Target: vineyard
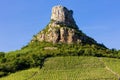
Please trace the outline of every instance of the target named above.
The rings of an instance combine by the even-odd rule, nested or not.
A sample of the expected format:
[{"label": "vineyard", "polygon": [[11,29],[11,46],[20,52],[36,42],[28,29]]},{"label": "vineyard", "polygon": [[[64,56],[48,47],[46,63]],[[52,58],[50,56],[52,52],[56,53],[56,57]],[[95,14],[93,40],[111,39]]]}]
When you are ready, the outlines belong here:
[{"label": "vineyard", "polygon": [[[47,58],[44,63],[43,67],[41,69],[37,68],[33,68],[26,70],[21,71],[14,73],[2,78],[0,78],[0,80],[118,80],[119,76],[117,74],[120,74],[120,70],[119,65],[120,67],[120,61],[119,59],[109,58],[103,58],[91,57],[87,57],[69,56],[67,57],[55,57]],[[107,67],[111,70],[109,70],[105,67]],[[115,74],[113,73],[117,73]],[[112,71],[114,72],[111,72]]]}]

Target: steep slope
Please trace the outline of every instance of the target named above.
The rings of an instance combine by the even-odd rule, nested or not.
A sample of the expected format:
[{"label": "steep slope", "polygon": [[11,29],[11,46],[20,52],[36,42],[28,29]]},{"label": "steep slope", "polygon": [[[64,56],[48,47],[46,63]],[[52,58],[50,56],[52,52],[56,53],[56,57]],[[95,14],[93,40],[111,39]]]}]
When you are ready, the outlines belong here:
[{"label": "steep slope", "polygon": [[[45,61],[44,66],[42,69],[35,68],[31,69],[25,70],[18,72],[15,73],[3,78],[0,78],[0,80],[118,80],[118,77],[104,67],[107,67],[96,57],[84,57],[72,56],[70,57],[59,57],[49,58]],[[119,62],[120,64],[119,59],[103,58],[106,59],[107,59],[107,61],[115,60]],[[118,69],[120,68],[118,67],[117,67]]]},{"label": "steep slope", "polygon": [[89,37],[82,32],[82,31],[78,29],[78,26],[77,26],[75,21],[73,17],[73,12],[72,10],[68,10],[67,8],[60,5],[56,6],[55,5],[52,9],[51,21],[50,22],[46,27],[35,36],[34,37],[32,40],[32,42],[36,41],[36,40],[41,42],[43,41],[55,43],[69,43],[67,44],[75,43],[79,44],[81,43],[96,44],[98,43],[93,39],[90,37]]}]

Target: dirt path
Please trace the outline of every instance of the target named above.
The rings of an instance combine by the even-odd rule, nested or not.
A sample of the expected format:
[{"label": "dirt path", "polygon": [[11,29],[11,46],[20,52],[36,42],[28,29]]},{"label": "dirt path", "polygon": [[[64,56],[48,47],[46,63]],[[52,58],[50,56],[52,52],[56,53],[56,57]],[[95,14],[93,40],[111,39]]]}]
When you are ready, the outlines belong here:
[{"label": "dirt path", "polygon": [[120,75],[112,70],[112,69],[109,68],[102,59],[103,58],[98,58],[101,63],[105,66],[105,69],[109,71],[113,74],[118,77],[118,80],[120,80]]},{"label": "dirt path", "polygon": [[39,71],[35,72],[29,77],[23,80],[28,80],[32,78],[39,73],[37,72]]}]

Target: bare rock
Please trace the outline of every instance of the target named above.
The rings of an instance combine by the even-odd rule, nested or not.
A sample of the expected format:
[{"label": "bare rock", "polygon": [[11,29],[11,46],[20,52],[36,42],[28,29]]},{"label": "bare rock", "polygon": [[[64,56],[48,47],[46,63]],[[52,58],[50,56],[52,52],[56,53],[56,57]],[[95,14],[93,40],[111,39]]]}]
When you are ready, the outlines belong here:
[{"label": "bare rock", "polygon": [[67,8],[60,5],[56,6],[55,5],[52,9],[51,21],[52,19],[54,21],[58,24],[70,26],[73,28],[79,29],[78,28],[74,20],[73,15],[73,11],[72,10],[68,10]]},{"label": "bare rock", "polygon": [[78,29],[78,27],[75,22],[73,16],[73,11],[71,10],[69,10],[65,7],[58,5],[59,6],[54,6],[52,9],[51,21],[50,22],[46,27],[46,28],[41,31],[34,37],[32,41],[36,41],[35,40],[39,41],[43,41],[55,43],[67,43],[69,44],[76,43],[80,44],[78,43],[95,43],[97,42],[93,39],[87,36]]}]

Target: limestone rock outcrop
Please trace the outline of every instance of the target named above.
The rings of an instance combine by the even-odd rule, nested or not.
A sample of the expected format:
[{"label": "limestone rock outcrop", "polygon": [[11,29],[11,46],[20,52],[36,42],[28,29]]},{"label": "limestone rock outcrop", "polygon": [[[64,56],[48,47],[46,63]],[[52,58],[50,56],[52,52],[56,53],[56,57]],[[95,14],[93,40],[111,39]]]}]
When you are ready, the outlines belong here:
[{"label": "limestone rock outcrop", "polygon": [[46,28],[41,31],[36,35],[34,37],[32,40],[32,42],[37,41],[35,40],[43,42],[41,41],[43,41],[55,43],[67,43],[69,44],[76,43],[80,44],[78,43],[83,43],[96,44],[97,42],[93,39],[84,34],[81,30],[79,30],[73,17],[73,12],[72,10],[68,10],[67,8],[60,5],[53,7],[52,10],[51,20],[49,24],[46,27]]},{"label": "limestone rock outcrop", "polygon": [[72,10],[68,10],[67,8],[60,5],[56,6],[55,5],[52,9],[51,21],[52,19],[54,21],[58,24],[62,24],[73,27],[73,28],[77,28],[78,30],[78,28],[74,20],[73,15],[73,11]]}]

